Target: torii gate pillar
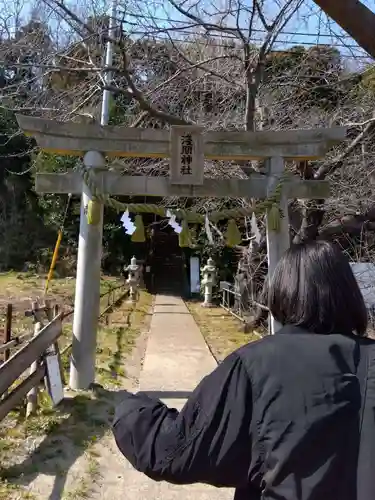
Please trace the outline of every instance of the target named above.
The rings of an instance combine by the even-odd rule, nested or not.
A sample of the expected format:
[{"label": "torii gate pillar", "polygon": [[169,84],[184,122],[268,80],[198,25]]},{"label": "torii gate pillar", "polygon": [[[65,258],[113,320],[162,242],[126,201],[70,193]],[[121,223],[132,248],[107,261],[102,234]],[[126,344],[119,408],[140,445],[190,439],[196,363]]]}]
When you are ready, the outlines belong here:
[{"label": "torii gate pillar", "polygon": [[[100,308],[100,283],[102,248],[103,218],[103,205],[100,203],[100,221],[94,225],[88,223],[86,209],[89,202],[93,197],[87,185],[83,182],[81,203],[79,241],[76,278],[76,284],[73,329],[73,337],[69,385],[73,390],[88,389],[95,379],[95,368],[97,333]],[[105,159],[101,153],[94,151],[88,151],[83,158],[86,167],[99,170],[105,166]]]}]

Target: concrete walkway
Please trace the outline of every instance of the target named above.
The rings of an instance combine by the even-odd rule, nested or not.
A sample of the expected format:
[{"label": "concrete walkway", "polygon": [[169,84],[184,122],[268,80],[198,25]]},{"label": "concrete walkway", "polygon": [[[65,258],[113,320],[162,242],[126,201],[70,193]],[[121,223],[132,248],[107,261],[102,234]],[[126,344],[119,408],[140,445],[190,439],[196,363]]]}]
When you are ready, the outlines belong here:
[{"label": "concrete walkway", "polygon": [[[208,348],[198,327],[182,299],[170,296],[158,295],[156,299],[151,324],[145,359],[140,379],[140,391],[155,391],[156,395],[170,405],[182,406],[184,398],[181,402],[180,393],[187,393],[193,390],[204,377],[215,369],[216,363]],[[172,394],[163,394],[163,392]]]},{"label": "concrete walkway", "polygon": [[[160,398],[170,407],[181,408],[186,400],[180,397],[193,390],[203,377],[209,373],[216,367],[216,363],[206,345],[198,327],[181,298],[159,295],[156,298],[144,364],[140,379],[140,391],[155,391],[155,396]],[[212,488],[204,485],[176,486],[165,483],[153,482],[143,475],[133,470],[129,464],[125,463],[119,459],[116,464],[118,468],[117,481],[112,485],[108,484],[101,490],[105,492],[105,498],[118,498],[118,492],[122,490],[127,500],[232,500],[234,494],[233,490]],[[111,497],[111,485],[115,496]]]}]

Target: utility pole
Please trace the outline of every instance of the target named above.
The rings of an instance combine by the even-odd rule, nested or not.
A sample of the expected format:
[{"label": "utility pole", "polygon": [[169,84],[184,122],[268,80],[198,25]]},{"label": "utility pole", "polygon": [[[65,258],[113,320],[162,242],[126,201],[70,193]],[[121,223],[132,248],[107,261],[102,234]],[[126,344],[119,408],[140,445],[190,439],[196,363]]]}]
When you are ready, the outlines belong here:
[{"label": "utility pole", "polygon": [[[73,340],[70,373],[70,387],[75,390],[88,389],[95,380],[95,366],[98,320],[100,309],[100,284],[102,249],[103,215],[104,208],[102,204],[99,205],[100,217],[98,224],[89,224],[86,213],[88,204],[93,197],[87,185],[83,182],[81,204],[79,241],[76,278],[76,285],[73,330]],[[116,33],[117,0],[113,0],[110,14],[104,73],[103,77],[106,87],[103,92],[103,96],[101,112],[101,126],[108,126],[109,116],[110,92],[108,88],[112,81],[112,71],[106,69],[112,67],[113,57],[113,43]],[[99,170],[105,169],[105,159],[102,153],[97,151],[88,151],[83,159],[87,168]]]},{"label": "utility pole", "polygon": [[[113,44],[112,40],[116,37],[116,27],[117,5],[117,0],[113,0],[112,3],[111,12],[109,22],[109,29],[108,31],[109,39],[107,43],[105,65],[106,70],[104,76],[105,83],[108,88],[111,85],[113,76],[111,71],[107,69],[113,66]],[[108,125],[109,117],[109,109],[111,92],[105,87],[103,94],[102,106],[101,115],[101,125],[103,126]]]}]

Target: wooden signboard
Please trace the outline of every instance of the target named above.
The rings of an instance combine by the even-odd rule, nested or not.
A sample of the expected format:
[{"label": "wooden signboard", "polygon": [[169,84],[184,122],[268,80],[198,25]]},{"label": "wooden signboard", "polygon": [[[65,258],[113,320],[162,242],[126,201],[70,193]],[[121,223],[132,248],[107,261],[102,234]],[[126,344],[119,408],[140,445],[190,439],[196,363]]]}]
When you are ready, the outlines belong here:
[{"label": "wooden signboard", "polygon": [[191,294],[199,294],[200,292],[200,268],[199,257],[195,256],[191,256],[190,259],[190,288]]},{"label": "wooden signboard", "polygon": [[170,132],[170,175],[169,179],[171,184],[202,185],[204,176],[204,156],[203,127],[183,126],[172,126]]},{"label": "wooden signboard", "polygon": [[64,392],[62,378],[60,370],[60,366],[58,353],[50,353],[45,356],[46,372],[46,378],[45,382],[47,390],[52,400],[54,406],[58,405],[64,398]]}]

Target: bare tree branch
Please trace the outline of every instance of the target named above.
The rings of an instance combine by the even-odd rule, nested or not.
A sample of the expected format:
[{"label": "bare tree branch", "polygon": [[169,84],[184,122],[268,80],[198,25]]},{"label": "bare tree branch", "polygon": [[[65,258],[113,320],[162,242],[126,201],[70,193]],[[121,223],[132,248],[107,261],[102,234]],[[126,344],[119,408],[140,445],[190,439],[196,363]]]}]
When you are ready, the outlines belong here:
[{"label": "bare tree branch", "polygon": [[317,171],[314,176],[315,180],[320,180],[324,179],[327,175],[331,174],[336,170],[342,166],[343,162],[352,152],[356,147],[363,139],[367,135],[373,131],[375,127],[375,118],[371,119],[372,120],[367,120],[367,124],[363,130],[338,157],[334,159],[328,164],[321,166]]},{"label": "bare tree branch", "polygon": [[[137,88],[133,81],[130,73],[127,67],[127,59],[125,51],[126,49],[123,45],[116,40],[111,40],[121,48],[123,65],[122,72],[126,79],[129,87],[131,90],[131,95],[137,100],[139,105],[142,110],[148,112],[152,117],[157,118],[169,124],[187,124],[190,122],[153,107],[147,100],[143,94],[142,91]],[[85,23],[77,16],[63,3],[57,0],[44,0],[48,4],[50,1],[58,7],[68,16],[85,30],[92,35],[95,35],[95,31],[86,23]],[[83,32],[78,31],[80,35]]]},{"label": "bare tree branch", "polygon": [[177,3],[173,0],[168,0],[169,3],[181,14],[190,19],[196,23],[204,28],[208,32],[212,31],[216,31],[230,34],[235,35],[242,39],[243,35],[240,30],[236,28],[232,28],[218,25],[213,23],[208,23],[204,21],[187,10],[183,9],[181,5]]}]

